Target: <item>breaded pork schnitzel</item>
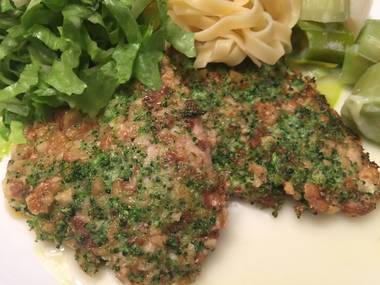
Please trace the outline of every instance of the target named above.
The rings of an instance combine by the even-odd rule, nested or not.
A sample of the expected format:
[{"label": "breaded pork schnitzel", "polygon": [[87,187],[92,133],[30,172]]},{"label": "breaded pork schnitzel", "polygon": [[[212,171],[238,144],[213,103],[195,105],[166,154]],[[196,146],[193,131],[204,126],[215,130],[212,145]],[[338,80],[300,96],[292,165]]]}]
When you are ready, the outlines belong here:
[{"label": "breaded pork schnitzel", "polygon": [[[75,250],[77,260],[85,272],[94,273],[102,264],[115,271],[118,278],[127,284],[189,284],[199,271],[202,261],[215,247],[219,232],[225,222],[225,196],[224,184],[218,182],[218,176],[212,168],[210,151],[196,145],[193,140],[197,138],[200,126],[196,130],[190,127],[190,123],[182,118],[182,111],[185,107],[182,100],[166,91],[156,93],[148,92],[138,85],[126,96],[117,96],[97,120],[90,119],[73,110],[61,112],[49,123],[31,125],[26,132],[28,143],[17,147],[12,155],[5,184],[5,193],[12,207],[27,214],[29,226],[37,233],[37,239],[52,241],[58,245],[69,246]],[[158,103],[159,98],[164,99]]]},{"label": "breaded pork schnitzel", "polygon": [[5,194],[11,206],[26,215],[38,238],[72,247],[76,252],[76,258],[86,272],[93,273],[102,265],[111,268],[124,283],[131,284],[189,284],[199,271],[202,261],[215,247],[219,232],[225,223],[225,206],[228,198],[235,197],[277,210],[288,196],[295,200],[297,213],[309,210],[315,213],[334,213],[340,211],[352,216],[363,215],[374,209],[379,197],[379,171],[363,152],[358,138],[347,129],[323,97],[316,92],[313,81],[293,72],[289,72],[284,65],[260,68],[245,65],[233,70],[218,66],[197,72],[187,69],[184,59],[172,54],[171,63],[167,58],[162,69],[163,88],[159,91],[151,91],[138,84],[132,85],[115,97],[102,114],[93,120],[75,111],[61,111],[49,122],[30,125],[26,132],[27,144],[18,146],[12,154],[5,183]]}]

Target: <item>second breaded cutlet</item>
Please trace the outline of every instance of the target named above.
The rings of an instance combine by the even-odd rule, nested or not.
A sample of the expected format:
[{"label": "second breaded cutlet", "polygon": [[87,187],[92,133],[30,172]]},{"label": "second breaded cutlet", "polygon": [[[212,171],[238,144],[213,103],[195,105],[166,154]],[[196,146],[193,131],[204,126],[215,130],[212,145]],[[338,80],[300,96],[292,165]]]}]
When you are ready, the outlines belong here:
[{"label": "second breaded cutlet", "polygon": [[350,129],[345,126],[336,111],[331,108],[324,97],[317,92],[314,80],[304,76],[299,72],[290,71],[283,62],[273,67],[266,66],[259,68],[248,64],[232,69],[219,65],[197,72],[186,69],[183,59],[179,60],[174,56],[175,72],[181,74],[182,82],[187,88],[188,92],[185,96],[191,109],[190,115],[200,115],[208,136],[215,137],[212,158],[215,169],[225,178],[227,189],[231,196],[274,209],[275,215],[287,196],[296,201],[295,209],[299,216],[307,209],[313,213],[335,213],[340,211],[350,216],[358,216],[367,214],[375,208],[380,196],[380,177],[377,165],[369,160],[368,154],[364,153],[360,140]]}]

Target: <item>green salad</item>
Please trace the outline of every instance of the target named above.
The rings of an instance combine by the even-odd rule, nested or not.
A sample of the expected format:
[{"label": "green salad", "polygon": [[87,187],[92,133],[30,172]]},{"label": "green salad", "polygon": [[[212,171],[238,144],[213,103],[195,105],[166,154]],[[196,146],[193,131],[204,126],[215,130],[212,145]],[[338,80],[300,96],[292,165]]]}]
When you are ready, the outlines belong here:
[{"label": "green salad", "polygon": [[166,42],[188,57],[196,56],[193,34],[182,30],[167,16],[167,4],[165,0],[33,0],[26,4],[17,7],[11,0],[2,0],[0,7],[0,110],[1,114],[0,131],[0,141],[2,152],[6,152],[10,143],[21,143],[23,139],[20,132],[23,123],[35,120],[44,120],[50,116],[52,108],[68,105],[94,117],[107,104],[118,88],[133,78],[138,80],[151,89],[159,89],[161,85],[159,66],[162,59]]}]

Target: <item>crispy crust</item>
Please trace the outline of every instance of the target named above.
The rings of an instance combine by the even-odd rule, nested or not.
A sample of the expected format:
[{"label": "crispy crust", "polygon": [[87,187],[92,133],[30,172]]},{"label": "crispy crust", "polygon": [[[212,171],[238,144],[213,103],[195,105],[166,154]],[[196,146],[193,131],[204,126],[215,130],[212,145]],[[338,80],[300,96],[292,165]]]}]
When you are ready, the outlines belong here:
[{"label": "crispy crust", "polygon": [[217,140],[213,150],[213,162],[216,169],[224,175],[230,195],[252,203],[257,203],[264,207],[273,207],[275,214],[287,196],[296,201],[295,208],[299,216],[306,210],[316,213],[335,213],[341,211],[350,216],[364,215],[373,210],[380,196],[380,177],[377,165],[369,160],[368,154],[364,153],[359,138],[345,126],[336,111],[330,108],[325,98],[317,92],[314,81],[298,72],[291,72],[283,63],[271,68],[267,66],[260,69],[248,64],[232,70],[219,65],[197,73],[187,71],[182,62],[175,54],[173,60],[178,72],[182,74],[184,85],[191,91],[189,96],[195,105],[198,104],[204,113],[201,117],[208,133],[217,133]]}]

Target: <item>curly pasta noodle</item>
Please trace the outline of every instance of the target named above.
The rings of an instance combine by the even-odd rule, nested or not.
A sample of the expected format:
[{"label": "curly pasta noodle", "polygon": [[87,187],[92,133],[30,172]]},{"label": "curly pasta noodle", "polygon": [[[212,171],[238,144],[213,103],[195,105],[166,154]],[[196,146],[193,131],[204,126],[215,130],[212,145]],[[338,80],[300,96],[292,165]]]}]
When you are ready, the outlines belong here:
[{"label": "curly pasta noodle", "polygon": [[301,6],[301,0],[169,0],[169,14],[175,23],[187,30],[195,33],[197,49],[197,57],[195,63],[195,68],[202,68],[211,62],[222,62],[232,66],[240,64],[247,56],[260,67],[261,63],[274,64],[286,53],[291,50],[291,37],[292,27],[298,22]]}]

